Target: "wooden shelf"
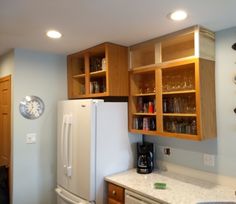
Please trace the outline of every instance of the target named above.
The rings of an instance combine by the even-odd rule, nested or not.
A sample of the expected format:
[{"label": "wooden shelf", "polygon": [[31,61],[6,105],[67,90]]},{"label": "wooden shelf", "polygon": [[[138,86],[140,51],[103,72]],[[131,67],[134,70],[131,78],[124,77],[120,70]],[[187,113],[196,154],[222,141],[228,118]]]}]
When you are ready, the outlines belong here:
[{"label": "wooden shelf", "polygon": [[102,97],[107,96],[107,92],[104,92],[100,93],[94,93],[88,95],[91,97],[95,97],[93,98],[98,97]]},{"label": "wooden shelf", "polygon": [[79,78],[77,79],[81,78],[85,78],[85,74],[80,74],[72,76],[74,78]]},{"label": "wooden shelf", "polygon": [[182,133],[178,133],[163,131],[164,132],[160,132],[158,135],[164,136],[167,137],[173,137],[183,139],[188,139],[197,141],[201,140],[201,137],[198,135],[188,134]]},{"label": "wooden shelf", "polygon": [[132,113],[133,115],[140,116],[156,116],[156,113]]},{"label": "wooden shelf", "polygon": [[155,93],[145,93],[141,94],[135,94],[131,96],[137,97],[141,97],[144,96],[142,97],[149,96],[155,96],[157,94]]},{"label": "wooden shelf", "polygon": [[154,135],[157,135],[157,131],[152,131],[148,130],[150,131],[144,130],[130,129],[131,134],[132,133],[139,134]]},{"label": "wooden shelf", "polygon": [[151,64],[149,65],[137,67],[132,68],[130,71],[131,72],[136,73],[140,73],[145,72],[145,73],[149,71],[153,71],[157,66],[157,64]]},{"label": "wooden shelf", "polygon": [[90,77],[101,77],[106,76],[106,70],[99,70],[101,71],[91,72],[90,73]]},{"label": "wooden shelf", "polygon": [[167,95],[178,94],[183,94],[196,93],[196,90],[180,90],[178,91],[174,91],[162,92],[163,95]]},{"label": "wooden shelf", "polygon": [[163,113],[163,116],[180,117],[195,117],[198,115],[195,113]]}]

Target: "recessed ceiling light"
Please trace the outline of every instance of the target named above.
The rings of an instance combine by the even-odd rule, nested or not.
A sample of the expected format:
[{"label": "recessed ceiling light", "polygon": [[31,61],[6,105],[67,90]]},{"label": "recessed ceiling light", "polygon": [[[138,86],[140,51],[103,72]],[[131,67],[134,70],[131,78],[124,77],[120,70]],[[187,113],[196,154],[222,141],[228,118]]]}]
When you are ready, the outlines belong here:
[{"label": "recessed ceiling light", "polygon": [[59,32],[55,30],[50,30],[47,32],[47,36],[50,38],[52,38],[56,39],[61,38],[62,34]]},{"label": "recessed ceiling light", "polygon": [[175,21],[179,21],[183,20],[187,18],[187,13],[185,11],[181,10],[176,10],[178,11],[175,11],[171,13],[168,15],[170,19]]}]

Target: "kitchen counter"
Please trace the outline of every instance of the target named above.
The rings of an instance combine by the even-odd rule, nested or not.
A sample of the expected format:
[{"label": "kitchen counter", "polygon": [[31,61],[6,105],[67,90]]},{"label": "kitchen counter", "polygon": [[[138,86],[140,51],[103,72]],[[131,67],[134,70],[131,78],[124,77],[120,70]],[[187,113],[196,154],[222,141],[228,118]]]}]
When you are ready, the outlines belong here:
[{"label": "kitchen counter", "polygon": [[[169,172],[163,172],[155,171],[150,174],[138,174],[135,169],[133,169],[128,171],[106,177],[105,180],[111,183],[115,184],[149,198],[157,201],[165,203],[178,204],[195,204],[199,202],[213,202],[227,201],[236,202],[236,189],[231,188],[226,186],[223,186],[212,183],[194,178],[189,177],[175,173]],[[167,184],[166,190],[156,189],[154,187],[154,182],[162,182]]]}]

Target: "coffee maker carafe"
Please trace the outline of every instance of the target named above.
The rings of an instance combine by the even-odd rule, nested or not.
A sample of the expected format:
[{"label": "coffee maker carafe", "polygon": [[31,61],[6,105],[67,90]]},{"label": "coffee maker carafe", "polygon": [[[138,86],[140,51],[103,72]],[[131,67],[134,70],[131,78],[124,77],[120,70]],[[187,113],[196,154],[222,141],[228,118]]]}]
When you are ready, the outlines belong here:
[{"label": "coffee maker carafe", "polygon": [[143,174],[147,174],[152,172],[153,168],[153,143],[145,142],[141,143],[137,143],[137,173]]}]

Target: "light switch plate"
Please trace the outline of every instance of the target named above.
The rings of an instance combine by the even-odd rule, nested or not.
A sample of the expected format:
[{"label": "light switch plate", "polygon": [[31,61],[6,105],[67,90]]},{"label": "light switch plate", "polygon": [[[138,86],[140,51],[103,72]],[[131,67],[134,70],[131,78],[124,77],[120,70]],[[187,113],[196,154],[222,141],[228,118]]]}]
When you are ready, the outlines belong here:
[{"label": "light switch plate", "polygon": [[26,136],[26,143],[28,144],[32,144],[36,143],[36,133],[28,133]]}]

